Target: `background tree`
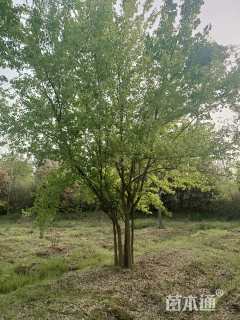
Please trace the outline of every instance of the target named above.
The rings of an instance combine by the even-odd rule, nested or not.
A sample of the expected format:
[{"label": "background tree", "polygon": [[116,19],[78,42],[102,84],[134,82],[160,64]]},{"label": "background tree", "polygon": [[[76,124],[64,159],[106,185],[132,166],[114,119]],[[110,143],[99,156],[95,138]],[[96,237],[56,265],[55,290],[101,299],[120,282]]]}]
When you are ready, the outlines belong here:
[{"label": "background tree", "polygon": [[2,170],[1,168],[0,173],[0,214],[5,214],[7,210],[8,206],[7,197],[8,199],[8,188],[9,178],[7,173],[6,170]]},{"label": "background tree", "polygon": [[134,214],[141,201],[146,195],[146,184],[153,173],[157,173],[168,168],[176,168],[181,163],[190,159],[215,155],[211,144],[205,142],[213,140],[207,131],[200,133],[201,121],[215,106],[225,102],[227,73],[225,62],[228,54],[223,47],[207,51],[207,58],[201,59],[201,53],[206,52],[206,48],[216,47],[208,42],[208,28],[198,33],[200,8],[203,2],[199,0],[183,0],[179,6],[172,0],[165,0],[160,10],[153,11],[154,1],[146,0],[142,8],[138,6],[138,1],[124,1],[117,7],[114,0],[98,1],[64,1],[36,0],[27,9],[20,55],[22,70],[14,86],[18,102],[2,108],[2,131],[7,133],[14,146],[20,146],[22,151],[30,151],[36,158],[57,160],[69,168],[96,197],[100,205],[100,209],[106,213],[112,221],[114,238],[115,264],[131,268],[133,263],[134,223]]},{"label": "background tree", "polygon": [[60,206],[60,195],[64,190],[67,184],[66,182],[67,180],[62,170],[54,168],[48,174],[44,176],[39,184],[38,184],[32,209],[26,211],[27,215],[34,215],[36,218],[36,223],[40,231],[40,238],[43,238],[44,234],[46,230],[54,221]]},{"label": "background tree", "polygon": [[34,185],[33,172],[33,168],[32,164],[28,161],[16,155],[4,155],[0,161],[0,167],[1,171],[6,173],[7,181],[6,199],[7,213],[9,213],[12,211],[16,212],[22,209],[24,209],[32,205]]}]

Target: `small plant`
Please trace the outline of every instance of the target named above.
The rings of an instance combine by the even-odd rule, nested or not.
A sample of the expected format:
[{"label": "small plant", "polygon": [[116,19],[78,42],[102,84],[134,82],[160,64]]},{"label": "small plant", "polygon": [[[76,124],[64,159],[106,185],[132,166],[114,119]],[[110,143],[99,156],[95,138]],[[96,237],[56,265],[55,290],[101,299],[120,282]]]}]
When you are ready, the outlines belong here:
[{"label": "small plant", "polygon": [[55,228],[51,228],[50,230],[50,234],[49,239],[51,243],[51,247],[52,249],[56,249],[59,245],[60,239],[60,233],[56,231],[56,229]]},{"label": "small plant", "polygon": [[40,232],[40,236],[41,240],[44,236],[44,233],[48,227],[52,225],[53,221],[54,221],[59,207],[60,201],[60,196],[66,186],[66,182],[65,177],[63,172],[60,172],[57,168],[48,174],[43,180],[37,190],[33,208],[31,208],[32,214],[36,215],[36,223],[39,228]]}]

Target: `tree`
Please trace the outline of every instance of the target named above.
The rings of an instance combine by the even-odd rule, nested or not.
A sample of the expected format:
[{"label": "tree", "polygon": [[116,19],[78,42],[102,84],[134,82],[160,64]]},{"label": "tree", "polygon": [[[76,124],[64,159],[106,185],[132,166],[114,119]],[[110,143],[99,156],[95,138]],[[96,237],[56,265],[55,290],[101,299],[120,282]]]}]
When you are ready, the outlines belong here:
[{"label": "tree", "polygon": [[66,178],[62,171],[58,169],[54,168],[46,175],[42,179],[37,188],[34,201],[33,207],[27,211],[27,214],[34,215],[36,216],[36,223],[39,228],[40,232],[40,238],[43,238],[45,230],[52,224],[55,218],[60,205],[60,196],[64,189],[66,185]]},{"label": "tree", "polygon": [[7,170],[4,170],[0,169],[0,214],[2,214],[6,213],[8,205],[7,201],[8,191],[8,186],[9,180],[8,175],[6,171]]},{"label": "tree", "polygon": [[21,51],[21,62],[22,70],[15,84],[17,102],[2,108],[2,131],[7,134],[13,145],[21,146],[21,150],[33,153],[36,158],[56,160],[68,167],[97,198],[101,208],[111,220],[113,225],[115,265],[131,268],[133,263],[134,225],[134,216],[136,209],[146,195],[146,185],[151,175],[177,166],[193,158],[205,157],[210,154],[213,156],[212,139],[207,132],[200,134],[201,118],[209,114],[212,108],[222,103],[226,93],[224,85],[227,77],[225,62],[227,56],[225,48],[207,51],[208,59],[199,59],[200,54],[213,45],[208,42],[208,27],[202,32],[198,32],[200,8],[203,2],[199,0],[185,0],[178,6],[173,0],[164,0],[161,9],[157,12],[153,10],[154,1],[146,0],[142,8],[138,6],[138,0],[122,1],[121,6],[116,6],[117,1],[109,0],[104,1],[90,0],[83,1],[73,0],[66,1],[36,0],[28,8],[25,21]]},{"label": "tree", "polygon": [[0,164],[0,170],[6,173],[7,177],[7,191],[6,193],[7,211],[9,213],[11,209],[16,211],[31,206],[32,202],[33,184],[34,186],[33,177],[33,167],[31,163],[25,159],[22,158],[17,155],[6,155],[1,157]]}]

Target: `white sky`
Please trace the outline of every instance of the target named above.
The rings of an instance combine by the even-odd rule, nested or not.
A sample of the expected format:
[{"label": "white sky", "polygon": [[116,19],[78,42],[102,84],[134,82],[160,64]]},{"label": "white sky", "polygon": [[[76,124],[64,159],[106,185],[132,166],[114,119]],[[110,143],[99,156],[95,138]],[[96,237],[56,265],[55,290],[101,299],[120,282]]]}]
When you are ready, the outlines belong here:
[{"label": "white sky", "polygon": [[203,24],[211,23],[213,27],[212,32],[212,38],[218,42],[222,44],[229,44],[240,45],[240,0],[205,0],[205,4],[203,7],[201,16]]}]

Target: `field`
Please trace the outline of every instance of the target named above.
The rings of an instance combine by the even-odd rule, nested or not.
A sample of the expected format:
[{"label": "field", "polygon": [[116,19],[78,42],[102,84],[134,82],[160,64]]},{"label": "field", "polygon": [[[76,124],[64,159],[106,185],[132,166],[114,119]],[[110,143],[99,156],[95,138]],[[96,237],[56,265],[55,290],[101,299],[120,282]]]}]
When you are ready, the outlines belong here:
[{"label": "field", "polygon": [[[112,266],[112,227],[104,218],[86,217],[81,219],[58,221],[54,227],[48,231],[44,239],[40,241],[38,231],[29,221],[20,220],[16,221],[0,220],[0,320],[58,319],[78,319],[93,320],[118,319],[122,320],[135,319],[147,320],[164,319],[207,319],[222,320],[240,319],[240,223],[207,221],[195,222],[169,220],[165,222],[166,229],[159,230],[156,226],[153,218],[136,220],[136,239],[135,246],[136,258],[134,270],[118,270]],[[219,289],[223,290],[224,295],[216,299],[216,311],[208,312],[204,311],[166,312],[166,299],[167,295],[198,296],[205,294],[214,294]]]}]

